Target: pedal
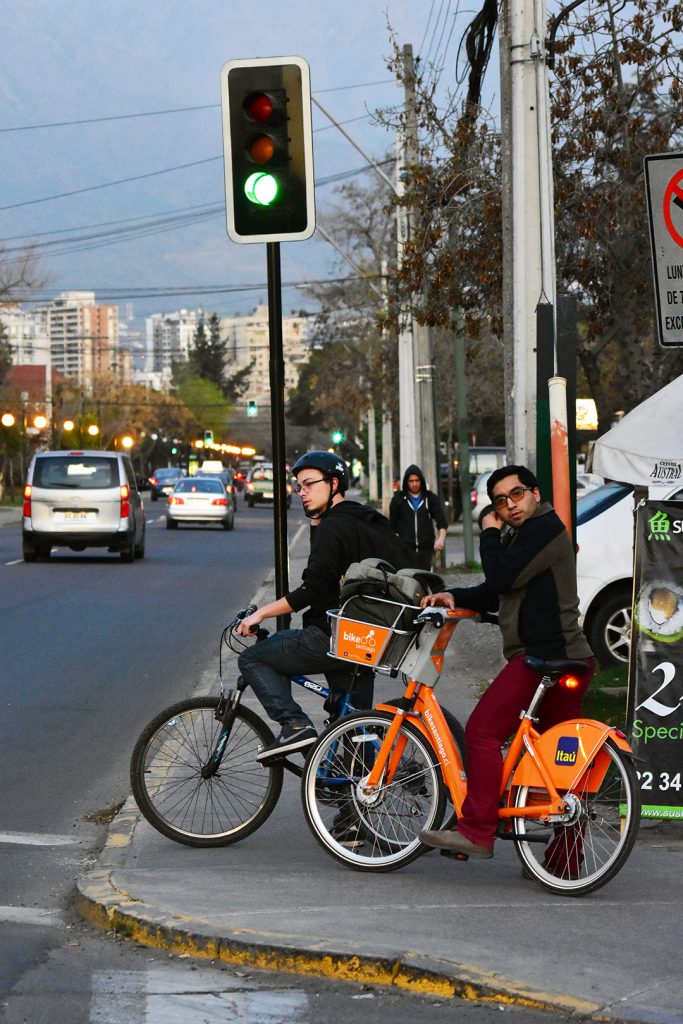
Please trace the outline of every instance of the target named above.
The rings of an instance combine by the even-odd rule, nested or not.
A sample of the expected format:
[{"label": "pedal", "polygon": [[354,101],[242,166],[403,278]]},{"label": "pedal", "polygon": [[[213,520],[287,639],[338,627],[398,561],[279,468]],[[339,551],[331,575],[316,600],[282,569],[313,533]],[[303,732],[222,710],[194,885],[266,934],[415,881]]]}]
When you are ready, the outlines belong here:
[{"label": "pedal", "polygon": [[443,849],[439,852],[441,856],[458,861],[467,861],[470,855],[462,853]]}]

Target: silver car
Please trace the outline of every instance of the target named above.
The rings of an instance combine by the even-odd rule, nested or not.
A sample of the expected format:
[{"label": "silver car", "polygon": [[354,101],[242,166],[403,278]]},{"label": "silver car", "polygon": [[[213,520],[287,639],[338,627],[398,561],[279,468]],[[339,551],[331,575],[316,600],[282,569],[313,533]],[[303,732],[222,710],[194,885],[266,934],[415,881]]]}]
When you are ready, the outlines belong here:
[{"label": "silver car", "polygon": [[22,526],[23,557],[26,563],[49,557],[53,546],[65,546],[77,552],[89,547],[103,547],[120,554],[122,561],[131,562],[145,555],[145,530],[144,509],[130,459],[125,454],[109,451],[48,451],[35,454],[30,464],[24,491]]},{"label": "silver car", "polygon": [[223,482],[218,475],[204,477],[196,476],[182,479],[176,484],[168,498],[166,510],[166,529],[176,529],[180,522],[197,523],[218,523],[226,530],[232,530],[234,525],[234,509],[231,496],[227,494]]}]

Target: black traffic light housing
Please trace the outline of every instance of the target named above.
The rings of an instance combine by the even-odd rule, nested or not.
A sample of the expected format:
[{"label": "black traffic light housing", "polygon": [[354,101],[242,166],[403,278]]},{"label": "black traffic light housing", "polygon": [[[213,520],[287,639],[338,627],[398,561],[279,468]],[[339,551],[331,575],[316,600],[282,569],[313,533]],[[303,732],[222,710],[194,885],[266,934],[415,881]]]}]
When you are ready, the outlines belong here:
[{"label": "black traffic light housing", "polygon": [[307,62],[297,56],[228,61],[221,70],[221,83],[227,223],[228,236],[235,242],[244,242],[303,240],[315,231],[315,215],[309,68]]}]

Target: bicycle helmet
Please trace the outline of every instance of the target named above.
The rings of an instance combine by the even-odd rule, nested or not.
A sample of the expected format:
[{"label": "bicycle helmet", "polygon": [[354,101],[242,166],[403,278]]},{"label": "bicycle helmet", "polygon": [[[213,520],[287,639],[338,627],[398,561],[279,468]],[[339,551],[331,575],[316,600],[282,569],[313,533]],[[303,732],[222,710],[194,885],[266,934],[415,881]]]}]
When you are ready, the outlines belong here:
[{"label": "bicycle helmet", "polygon": [[350,484],[350,480],[347,465],[342,457],[334,453],[323,450],[315,450],[306,453],[300,457],[293,467],[291,472],[296,477],[298,473],[307,468],[318,469],[328,481],[336,479],[338,483],[337,491],[333,492],[330,487],[330,495],[324,512],[317,514],[305,513],[308,518],[318,518],[330,509],[335,492],[343,496]]}]

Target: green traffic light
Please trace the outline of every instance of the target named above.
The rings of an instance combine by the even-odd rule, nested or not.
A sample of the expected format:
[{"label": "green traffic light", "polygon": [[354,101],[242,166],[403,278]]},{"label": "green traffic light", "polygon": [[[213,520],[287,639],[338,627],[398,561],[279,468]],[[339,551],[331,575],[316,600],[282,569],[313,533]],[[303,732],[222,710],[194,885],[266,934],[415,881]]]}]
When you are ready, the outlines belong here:
[{"label": "green traffic light", "polygon": [[244,185],[244,191],[247,198],[253,203],[260,206],[270,206],[277,198],[279,191],[278,181],[273,175],[260,171],[252,174],[248,177]]},{"label": "green traffic light", "polygon": [[331,438],[332,442],[336,444],[340,444],[344,439],[344,435],[341,431],[336,431],[332,433]]}]

